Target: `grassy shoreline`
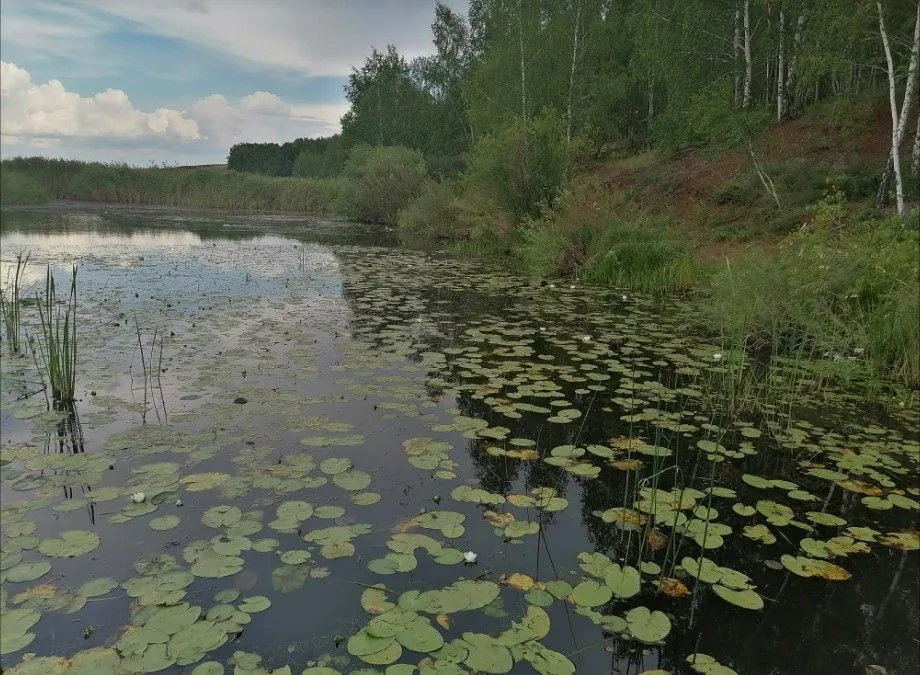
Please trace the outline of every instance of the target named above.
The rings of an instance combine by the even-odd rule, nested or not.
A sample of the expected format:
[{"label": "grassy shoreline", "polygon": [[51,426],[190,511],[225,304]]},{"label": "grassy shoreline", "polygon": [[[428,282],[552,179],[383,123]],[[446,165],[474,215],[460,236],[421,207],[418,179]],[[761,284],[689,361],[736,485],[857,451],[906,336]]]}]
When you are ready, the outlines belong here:
[{"label": "grassy shoreline", "polygon": [[117,164],[86,163],[77,161],[36,158],[16,158],[0,162],[0,182],[3,192],[0,201],[3,205],[36,205],[56,200],[122,204],[133,206],[166,206],[170,207],[322,214],[332,213],[348,183],[339,178],[276,178],[232,172],[220,167],[138,168]]},{"label": "grassy shoreline", "polygon": [[699,328],[720,338],[726,353],[774,352],[778,356],[822,362],[833,378],[867,381],[889,380],[914,389],[920,388],[920,242],[916,212],[901,219],[872,209],[873,186],[864,167],[872,162],[858,153],[840,154],[839,145],[819,137],[813,143],[836,148],[837,157],[822,156],[806,147],[813,166],[803,166],[798,157],[782,159],[783,147],[769,165],[785,204],[780,210],[754,182],[748,167],[726,155],[703,161],[697,156],[636,155],[590,167],[569,178],[560,195],[537,215],[519,216],[460,181],[436,181],[424,176],[418,157],[384,148],[344,175],[333,178],[268,177],[229,171],[222,167],[143,168],[32,158],[2,161],[3,205],[34,203],[52,199],[111,204],[295,214],[337,215],[395,225],[403,246],[446,249],[454,254],[491,257],[540,278],[573,280],[651,294],[690,293],[700,305]]}]

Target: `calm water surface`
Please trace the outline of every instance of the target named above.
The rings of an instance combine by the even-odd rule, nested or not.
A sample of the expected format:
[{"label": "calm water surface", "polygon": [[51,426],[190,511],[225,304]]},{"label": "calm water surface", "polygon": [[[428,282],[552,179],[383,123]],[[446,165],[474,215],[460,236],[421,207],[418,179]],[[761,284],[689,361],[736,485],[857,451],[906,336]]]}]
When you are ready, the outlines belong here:
[{"label": "calm water surface", "polygon": [[918,670],[917,409],[870,410],[857,391],[840,391],[747,415],[722,415],[711,403],[726,365],[710,339],[691,332],[695,307],[571,284],[541,285],[506,269],[388,247],[384,234],[342,222],[148,211],[56,210],[2,213],[3,280],[16,252],[32,253],[24,278],[23,335],[40,334],[35,298],[50,264],[59,288],[68,288],[70,265],[78,265],[78,401],[69,409],[49,409],[33,358],[2,355],[2,605],[2,666],[12,672],[272,672],[356,673],[579,672],[862,673],[875,664],[894,674]]}]

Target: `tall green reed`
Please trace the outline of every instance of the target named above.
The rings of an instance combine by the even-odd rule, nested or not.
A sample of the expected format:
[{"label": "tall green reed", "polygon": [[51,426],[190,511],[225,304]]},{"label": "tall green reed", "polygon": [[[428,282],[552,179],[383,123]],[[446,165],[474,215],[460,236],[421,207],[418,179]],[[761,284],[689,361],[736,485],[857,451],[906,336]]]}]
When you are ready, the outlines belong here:
[{"label": "tall green reed", "polygon": [[41,338],[38,342],[38,352],[41,368],[49,383],[55,403],[65,403],[74,401],[77,349],[76,326],[77,300],[76,295],[77,266],[72,267],[70,294],[66,303],[58,303],[57,298],[56,284],[49,265],[47,269],[45,292],[44,297],[39,297],[38,305],[42,331]]},{"label": "tall green reed", "polygon": [[6,289],[0,289],[0,312],[2,316],[5,333],[5,337],[10,355],[19,355],[21,351],[20,335],[21,331],[21,302],[20,298],[21,282],[31,254],[20,253],[16,254],[16,266],[8,271],[8,281]]}]

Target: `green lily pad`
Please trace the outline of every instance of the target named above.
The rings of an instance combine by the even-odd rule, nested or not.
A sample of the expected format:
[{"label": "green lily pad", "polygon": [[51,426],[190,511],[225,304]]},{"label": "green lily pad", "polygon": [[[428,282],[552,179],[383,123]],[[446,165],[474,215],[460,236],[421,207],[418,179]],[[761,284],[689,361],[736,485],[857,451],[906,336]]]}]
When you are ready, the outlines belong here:
[{"label": "green lily pad", "polygon": [[263,611],[271,606],[271,601],[267,598],[263,596],[251,596],[242,600],[238,607],[239,610],[250,614]]},{"label": "green lily pad", "polygon": [[99,536],[94,532],[83,530],[70,530],[61,532],[58,538],[44,540],[39,543],[39,551],[46,555],[51,557],[70,558],[86,554],[96,549],[100,542]]},{"label": "green lily pad", "polygon": [[571,597],[576,604],[586,607],[594,607],[603,605],[610,601],[613,595],[613,591],[607,586],[599,583],[593,580],[585,580],[577,585],[573,590]]},{"label": "green lily pad", "polygon": [[716,595],[731,604],[748,609],[757,610],[764,608],[764,603],[762,597],[752,589],[734,590],[720,584],[714,584],[712,588]]},{"label": "green lily pad", "polygon": [[43,576],[51,570],[51,565],[48,561],[42,560],[30,562],[23,562],[16,565],[7,570],[3,573],[3,577],[8,581],[13,582],[27,582],[36,580]]},{"label": "green lily pad", "polygon": [[625,616],[628,631],[635,639],[648,644],[657,643],[664,639],[671,632],[671,623],[667,615],[659,611],[651,611],[645,607],[641,606],[631,609]]},{"label": "green lily pad", "polygon": [[229,527],[234,525],[240,521],[242,516],[241,510],[237,507],[226,505],[218,505],[210,508],[205,511],[201,519],[202,523],[209,527],[214,528]]},{"label": "green lily pad", "polygon": [[638,570],[630,566],[625,566],[622,568],[617,564],[613,563],[607,570],[604,577],[606,584],[616,597],[626,599],[634,596],[638,594],[640,590],[641,578]]},{"label": "green lily pad", "polygon": [[151,519],[149,523],[149,527],[154,530],[160,531],[167,530],[174,528],[182,522],[180,516],[170,515],[168,516],[164,516]]}]

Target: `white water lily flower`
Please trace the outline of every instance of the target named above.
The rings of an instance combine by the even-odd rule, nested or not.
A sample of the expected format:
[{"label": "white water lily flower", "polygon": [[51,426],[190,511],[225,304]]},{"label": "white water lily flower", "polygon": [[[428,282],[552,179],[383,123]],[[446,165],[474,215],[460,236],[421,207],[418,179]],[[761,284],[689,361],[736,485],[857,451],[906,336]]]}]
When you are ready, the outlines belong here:
[{"label": "white water lily flower", "polygon": [[716,361],[722,361],[724,358],[724,354],[720,352],[719,353],[715,353],[713,356],[713,360]]},{"label": "white water lily flower", "polygon": [[583,335],[582,341],[587,343],[591,341],[591,337],[589,335],[585,335],[584,337]]},{"label": "white water lily flower", "polygon": [[555,284],[549,284],[549,288],[551,289],[555,289],[556,288]]},{"label": "white water lily flower", "polygon": [[622,301],[627,301],[628,298],[627,295],[622,295],[621,298]]},{"label": "white water lily flower", "polygon": [[463,554],[464,562],[468,564],[474,564],[479,556],[472,551],[468,551]]},{"label": "white water lily flower", "polygon": [[570,284],[570,289],[575,289],[576,287],[573,283],[571,286]]},{"label": "white water lily flower", "polygon": [[131,498],[134,503],[141,503],[145,501],[146,497],[145,493],[141,491],[141,492],[132,493]]}]

